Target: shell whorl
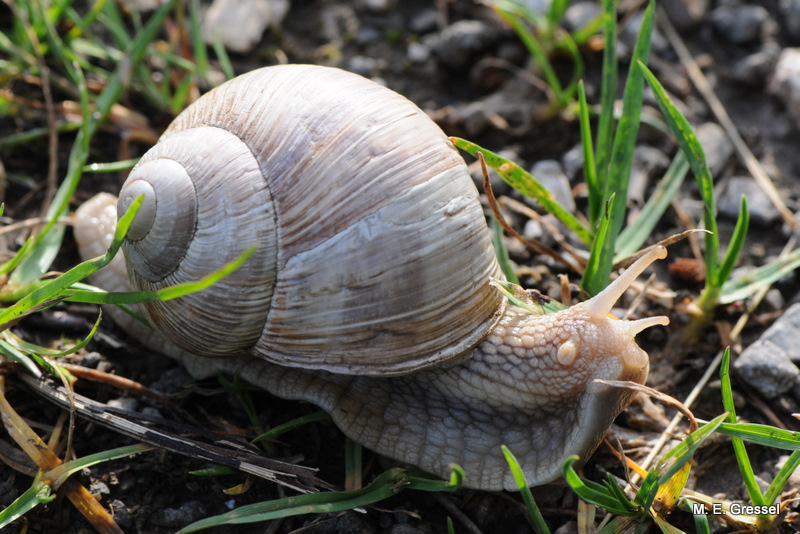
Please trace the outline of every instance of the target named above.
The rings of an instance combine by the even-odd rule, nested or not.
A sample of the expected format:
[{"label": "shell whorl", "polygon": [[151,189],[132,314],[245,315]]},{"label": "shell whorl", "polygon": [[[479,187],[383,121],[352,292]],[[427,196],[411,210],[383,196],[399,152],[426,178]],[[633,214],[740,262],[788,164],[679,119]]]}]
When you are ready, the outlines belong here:
[{"label": "shell whorl", "polygon": [[465,352],[484,338],[505,304],[488,279],[501,276],[495,261],[478,196],[460,156],[441,131],[421,110],[400,95],[358,76],[335,69],[294,65],[259,69],[216,88],[182,113],[132,172],[121,193],[120,213],[139,191],[150,195],[124,247],[132,287],[150,290],[205,276],[256,243],[259,249],[239,271],[209,289],[171,302],[149,304],[148,313],[156,327],[188,351],[216,357],[246,351],[283,365],[345,373],[397,374],[432,365]]}]

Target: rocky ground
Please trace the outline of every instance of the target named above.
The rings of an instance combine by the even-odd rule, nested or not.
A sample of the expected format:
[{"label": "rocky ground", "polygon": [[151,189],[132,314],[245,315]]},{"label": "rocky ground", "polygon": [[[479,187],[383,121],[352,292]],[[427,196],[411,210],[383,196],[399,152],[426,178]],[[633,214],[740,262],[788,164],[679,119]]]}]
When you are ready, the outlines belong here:
[{"label": "rocky ground", "polygon": [[[269,1],[272,17],[253,39],[228,43],[237,73],[279,62],[307,62],[338,66],[378,80],[416,102],[450,134],[465,137],[512,159],[561,192],[565,202],[584,210],[578,121],[570,109],[554,114],[540,75],[521,42],[485,5],[469,0],[352,0],[344,1]],[[791,214],[798,213],[800,160],[797,142],[800,125],[800,1],[662,0],[650,65],[701,136],[717,186],[722,242],[726,243],[737,215],[740,195],[747,195],[752,221],[740,272],[774,259],[795,236]],[[112,511],[125,532],[172,532],[194,520],[227,511],[230,507],[280,497],[282,489],[258,480],[242,495],[226,495],[223,490],[245,482],[244,476],[200,477],[186,474],[209,464],[172,453],[157,452],[96,466],[78,476]],[[229,532],[352,532],[421,533],[445,531],[447,516],[455,519],[455,532],[531,532],[519,496],[462,490],[454,495],[404,492],[365,511],[291,518],[273,524],[238,527]],[[789,414],[800,412],[800,357],[794,337],[797,313],[785,313],[798,299],[798,282],[793,274],[780,280],[757,308],[734,349],[747,348],[737,365],[734,385],[741,415],[752,421],[800,429]],[[169,407],[104,386],[83,385],[82,394],[129,409],[208,422],[215,428],[236,432],[251,426],[237,397],[212,380],[185,389],[190,380],[183,370],[162,358],[143,355],[142,347],[108,326],[82,364],[129,377],[173,396]],[[649,384],[682,400],[723,345],[746,303],[738,302],[719,310],[718,322],[699,343],[677,355],[661,351],[679,334],[684,316],[674,310],[671,327],[644,338],[654,360]],[[330,424],[307,425],[277,445],[278,454],[318,468],[320,479],[342,486],[344,437]],[[653,96],[647,93],[631,188],[632,211],[641,204],[676,152],[675,142],[656,127],[658,112]],[[728,441],[714,438],[698,454],[689,487],[710,495],[747,499]],[[721,126],[725,120],[689,76],[689,65],[679,57],[670,25],[704,75],[714,96],[771,181],[790,216],[784,218],[764,187],[757,185],[742,153]],[[559,486],[546,486],[533,492],[552,530],[576,532],[576,496]],[[89,527],[68,503],[60,499],[27,515],[27,532],[85,532]],[[655,237],[661,238],[699,225],[702,218],[694,181],[688,178]],[[616,433],[627,445],[647,449],[663,429],[663,418],[635,407],[619,423]],[[312,411],[314,407],[273,398],[257,391],[252,393],[262,421],[274,425]],[[84,454],[130,443],[113,432],[78,421],[74,448]],[[619,57],[625,67],[639,26],[641,1],[621,1]],[[13,179],[16,174],[44,175],[44,170],[31,163],[21,165],[21,154],[0,153],[10,176],[6,204],[13,207],[29,190]],[[551,274],[562,271],[509,240],[512,259],[521,265],[543,264],[544,281],[524,281],[558,297],[558,283]],[[9,396],[26,418],[46,424],[57,419],[57,410],[18,387]],[[591,39],[583,50],[588,101],[598,102],[602,48]],[[658,282],[675,293],[674,304],[698,293],[697,279],[661,268]],[[2,464],[0,468],[0,503],[5,505],[30,486],[30,478]],[[754,471],[767,482],[773,478],[781,451],[753,448]],[[576,2],[568,9],[563,25],[570,30],[582,27],[600,8],[593,2]],[[708,419],[723,412],[714,384],[705,387],[693,409],[698,417]],[[587,476],[600,481],[605,469],[624,477],[618,461],[602,450],[586,468]],[[59,332],[66,327],[60,316],[48,314],[38,323],[23,323],[22,333]],[[77,197],[82,199],[118,180],[116,176],[86,178]],[[515,222],[527,236],[548,241],[540,226],[514,215]],[[90,310],[67,306],[59,311],[79,320],[75,332],[83,332],[80,318],[92,318]],[[694,258],[692,246],[687,240],[670,249],[670,258]],[[384,469],[384,461],[365,451],[367,477]],[[568,79],[573,67],[568,57],[554,57],[558,72]],[[674,514],[670,521],[689,532],[694,528],[688,515]],[[105,152],[98,147],[98,160],[116,160],[113,141]],[[792,512],[780,531],[791,532],[798,526]],[[161,129],[169,119],[156,113],[152,126]],[[767,326],[783,315],[783,319],[757,342]],[[497,192],[517,197],[500,183]],[[543,1],[528,0],[534,9]]]}]

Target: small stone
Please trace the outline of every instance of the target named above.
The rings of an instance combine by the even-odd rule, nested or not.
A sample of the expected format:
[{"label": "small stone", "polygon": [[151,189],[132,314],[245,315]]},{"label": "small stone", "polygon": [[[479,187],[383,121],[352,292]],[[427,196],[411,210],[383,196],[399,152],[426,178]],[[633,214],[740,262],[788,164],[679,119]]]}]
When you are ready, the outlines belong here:
[{"label": "small stone", "polygon": [[761,5],[733,5],[723,4],[711,11],[710,21],[717,33],[730,42],[737,44],[747,44],[760,40],[762,28],[769,18],[769,12]]},{"label": "small stone", "polygon": [[725,169],[734,153],[734,147],[730,139],[721,126],[716,123],[710,122],[699,125],[695,130],[697,138],[704,150],[707,162],[712,175],[715,176],[719,174]]},{"label": "small stone", "polygon": [[[536,163],[530,171],[534,178],[538,181],[549,191],[556,201],[568,212],[573,213],[576,208],[569,180],[565,174],[559,162],[555,160],[543,160]],[[526,202],[538,208],[539,204],[536,200],[526,198]]]},{"label": "small stone", "polygon": [[780,347],[787,355],[792,362],[800,365],[800,344],[797,343],[797,332],[800,331],[800,303],[794,304],[785,311],[782,316],[771,325],[762,335],[760,339],[768,341]]},{"label": "small stone", "polygon": [[246,53],[252,50],[261,39],[263,33],[267,27],[278,27],[290,9],[289,0],[251,0],[244,2],[236,0],[215,0],[203,16],[202,28],[203,38],[207,44],[212,44],[216,39],[220,40],[226,49],[239,53]]},{"label": "small stone", "polygon": [[744,350],[734,363],[734,367],[742,378],[751,386],[755,388],[767,399],[773,399],[790,391],[800,384],[800,369],[792,363],[787,354],[782,348],[771,341],[759,339]]},{"label": "small stone", "polygon": [[768,197],[752,178],[745,176],[734,176],[728,182],[719,200],[718,208],[720,214],[734,220],[738,219],[742,195],[746,197],[751,222],[762,225],[768,225],[778,220],[779,216]]},{"label": "small stone", "polygon": [[771,93],[775,94],[782,100],[794,122],[797,127],[800,128],[800,48],[785,48],[781,52],[777,62],[771,79],[768,85],[768,89]]},{"label": "small stone", "polygon": [[101,355],[97,352],[88,352],[83,355],[79,363],[80,366],[88,368],[96,368],[101,360]]},{"label": "small stone", "polygon": [[462,69],[468,66],[476,55],[484,51],[496,42],[498,33],[487,23],[476,20],[461,20],[449,26],[440,32],[433,47],[433,51],[439,62],[446,67],[454,69]]}]

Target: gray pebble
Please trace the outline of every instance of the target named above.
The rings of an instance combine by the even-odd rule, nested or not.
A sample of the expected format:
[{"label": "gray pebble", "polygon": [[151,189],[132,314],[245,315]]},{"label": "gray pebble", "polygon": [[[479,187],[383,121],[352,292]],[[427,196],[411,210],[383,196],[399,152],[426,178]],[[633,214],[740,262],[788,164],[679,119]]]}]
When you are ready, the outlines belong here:
[{"label": "gray pebble", "polygon": [[745,176],[734,176],[728,182],[719,200],[718,207],[719,213],[733,220],[738,218],[742,196],[746,197],[751,221],[756,224],[767,225],[778,220],[779,216],[768,197],[752,178]]},{"label": "gray pebble", "polygon": [[761,5],[733,5],[723,4],[713,10],[710,16],[711,23],[714,28],[724,39],[737,44],[746,44],[756,42],[760,39],[762,28],[769,18],[769,12]]},{"label": "gray pebble", "polygon": [[433,50],[435,55],[441,64],[451,69],[461,69],[467,67],[476,55],[482,52],[495,43],[498,34],[489,24],[476,20],[461,20],[447,27],[438,35]]},{"label": "gray pebble", "polygon": [[710,122],[699,125],[695,130],[696,136],[704,150],[707,163],[711,172],[712,176],[717,176],[725,169],[734,153],[734,146],[722,127],[716,123]]},{"label": "gray pebble", "polygon": [[762,335],[760,339],[773,343],[781,348],[794,363],[800,364],[800,344],[797,343],[797,332],[800,331],[800,302],[788,308],[779,319],[774,322]]},{"label": "gray pebble", "polygon": [[783,102],[786,107],[796,126],[800,128],[800,48],[785,48],[781,52],[773,72],[772,78],[768,86],[768,90],[779,97]]},{"label": "gray pebble", "polygon": [[97,352],[86,352],[83,356],[79,364],[83,367],[90,368],[96,368],[101,359],[101,355]]},{"label": "gray pebble", "polygon": [[763,339],[759,339],[744,350],[734,363],[734,367],[742,378],[751,386],[755,388],[767,399],[773,399],[790,391],[800,384],[800,369],[794,365],[783,348],[770,341]]}]

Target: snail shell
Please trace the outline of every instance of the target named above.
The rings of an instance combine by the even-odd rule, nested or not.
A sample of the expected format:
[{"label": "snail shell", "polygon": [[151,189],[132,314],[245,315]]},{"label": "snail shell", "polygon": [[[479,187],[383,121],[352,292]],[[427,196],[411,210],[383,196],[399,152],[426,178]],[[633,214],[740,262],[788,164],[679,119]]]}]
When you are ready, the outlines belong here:
[{"label": "snail shell", "polygon": [[[501,277],[477,194],[462,159],[443,133],[421,110],[400,95],[356,75],[325,67],[291,65],[255,70],[214,89],[183,112],[132,171],[121,192],[117,208],[121,215],[138,195],[146,197],[123,246],[131,286],[138,290],[152,290],[205,276],[257,244],[257,250],[240,269],[208,289],[173,301],[147,303],[146,313],[157,330],[180,349],[159,342],[159,348],[184,359],[198,376],[214,370],[234,371],[280,396],[305,399],[324,407],[346,434],[372,449],[446,477],[452,461],[464,467],[468,486],[492,489],[516,487],[499,447],[507,443],[520,459],[531,485],[558,478],[561,460],[572,454],[588,457],[613,419],[630,402],[630,392],[592,382],[596,378],[645,381],[649,359],[633,340],[636,333],[667,318],[619,321],[606,317],[615,301],[652,260],[666,255],[662,248],[641,259],[601,295],[563,312],[542,316],[509,307],[489,281]],[[94,242],[97,230],[107,235],[112,224],[95,215],[97,206],[80,213],[76,234],[80,243]]]}]

